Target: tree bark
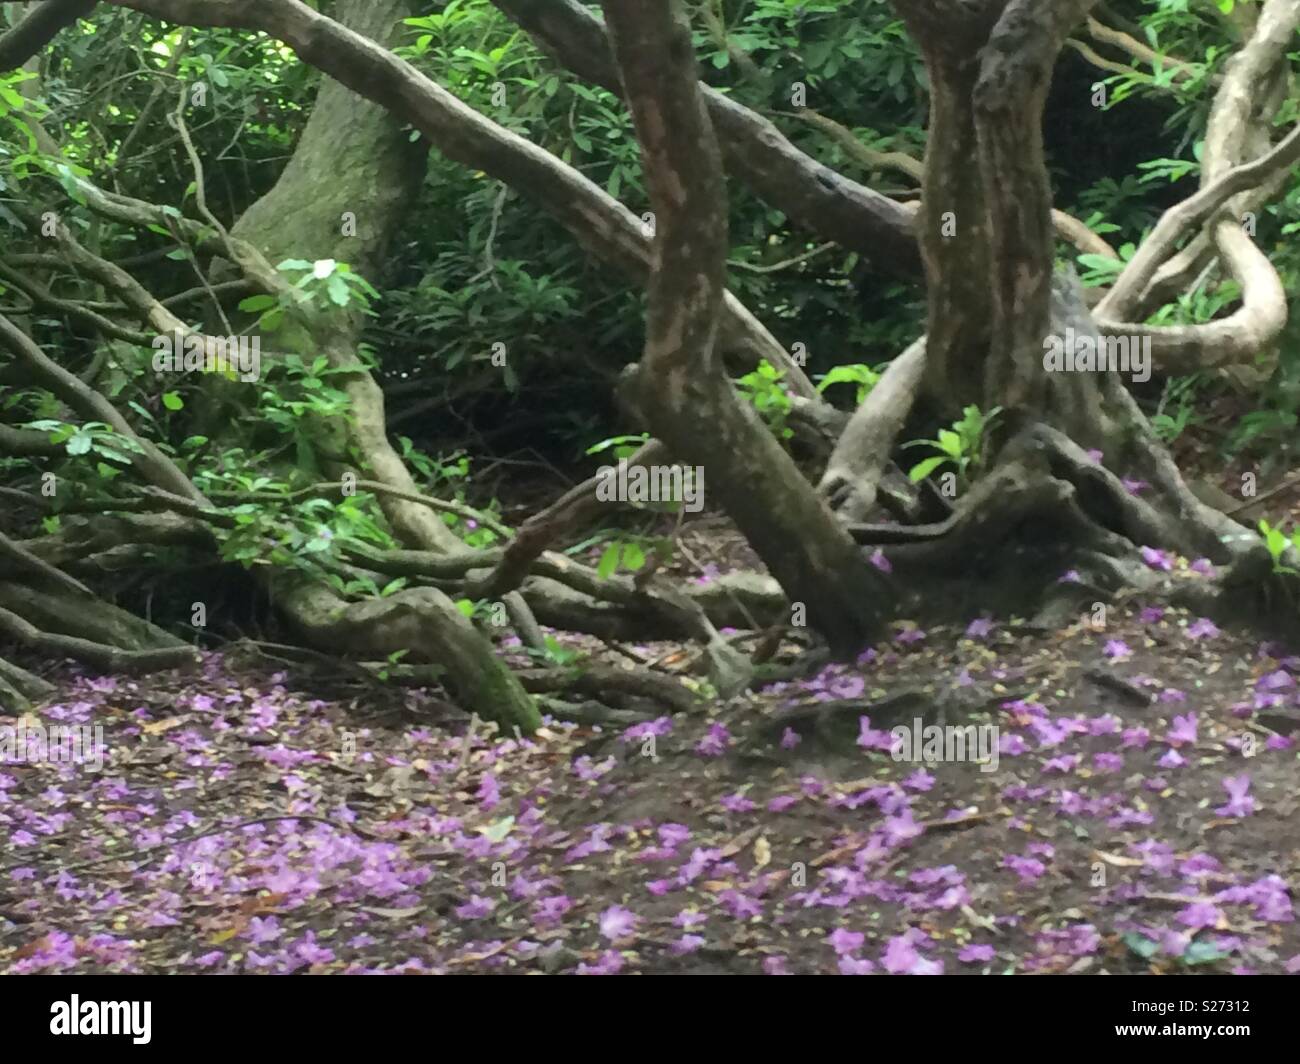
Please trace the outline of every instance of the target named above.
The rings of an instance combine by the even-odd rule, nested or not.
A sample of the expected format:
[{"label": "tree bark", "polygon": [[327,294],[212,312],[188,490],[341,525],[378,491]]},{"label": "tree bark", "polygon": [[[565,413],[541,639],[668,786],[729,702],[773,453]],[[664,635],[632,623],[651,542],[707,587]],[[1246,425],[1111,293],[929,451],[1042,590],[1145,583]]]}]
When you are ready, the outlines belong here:
[{"label": "tree bark", "polygon": [[716,349],[727,253],[726,201],[719,150],[699,91],[689,25],[677,0],[661,0],[635,5],[606,0],[605,13],[641,148],[648,191],[656,220],[654,258],[648,289],[646,349],[633,383],[634,403],[676,457],[704,468],[707,483],[794,603],[805,603],[809,620],[842,656],[853,654],[879,633],[887,602],[884,588],[823,501],[749,407],[742,405],[724,376]]}]

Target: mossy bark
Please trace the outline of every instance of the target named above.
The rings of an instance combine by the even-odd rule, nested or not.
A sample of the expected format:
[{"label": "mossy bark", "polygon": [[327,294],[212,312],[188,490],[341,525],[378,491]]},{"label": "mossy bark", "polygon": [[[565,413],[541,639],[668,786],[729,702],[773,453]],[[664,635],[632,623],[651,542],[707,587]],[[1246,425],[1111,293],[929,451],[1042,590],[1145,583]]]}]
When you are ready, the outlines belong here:
[{"label": "mossy bark", "polygon": [[[257,247],[273,265],[287,258],[337,259],[375,284],[381,280],[388,247],[404,225],[406,211],[419,194],[428,151],[389,110],[367,100],[333,79],[325,78],[294,154],[274,188],[241,217],[231,234]],[[467,707],[490,719],[531,732],[541,723],[532,700],[496,656],[491,644],[442,593],[427,588],[375,601],[348,604],[324,588],[284,579],[275,599],[295,627],[321,646],[349,652],[362,650],[383,657],[403,648],[445,669],[449,685]],[[277,344],[299,349],[308,362],[323,353],[332,367],[351,371],[332,379],[349,399],[349,417],[306,423],[318,456],[333,475],[361,465],[363,475],[413,495],[422,490],[388,440],[382,391],[358,356],[361,316],[334,314],[315,319],[293,336],[277,336]],[[463,547],[439,515],[421,504],[382,494],[378,501],[397,539],[406,547],[446,553]],[[401,20],[414,12],[411,0],[342,0],[334,16],[346,26],[390,48],[402,35]]]}]

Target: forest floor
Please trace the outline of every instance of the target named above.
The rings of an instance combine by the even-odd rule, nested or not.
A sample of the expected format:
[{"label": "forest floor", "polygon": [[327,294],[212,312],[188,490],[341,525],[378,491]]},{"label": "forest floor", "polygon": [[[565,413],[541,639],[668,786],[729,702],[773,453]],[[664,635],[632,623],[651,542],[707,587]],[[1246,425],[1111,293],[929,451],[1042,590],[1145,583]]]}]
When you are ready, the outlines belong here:
[{"label": "forest floor", "polygon": [[[614,730],[552,722],[526,742],[476,729],[437,692],[348,687],[235,644],[207,656],[200,671],[130,680],[56,672],[61,695],[34,715],[40,722],[103,725],[106,754],[102,772],[47,761],[0,764],[0,972],[666,972],[1300,972],[1300,936],[1292,908],[1300,883],[1294,730],[1300,729],[1300,657],[1180,612],[1134,603],[1111,609],[1103,632],[1084,622],[1054,633],[976,618],[970,627],[926,630],[907,624],[852,665],[830,667],[699,712]],[[913,763],[892,758],[890,729],[921,717],[995,739],[996,760]],[[627,648],[671,670],[688,657],[679,645]],[[572,638],[573,650],[611,655],[600,643]]]}]

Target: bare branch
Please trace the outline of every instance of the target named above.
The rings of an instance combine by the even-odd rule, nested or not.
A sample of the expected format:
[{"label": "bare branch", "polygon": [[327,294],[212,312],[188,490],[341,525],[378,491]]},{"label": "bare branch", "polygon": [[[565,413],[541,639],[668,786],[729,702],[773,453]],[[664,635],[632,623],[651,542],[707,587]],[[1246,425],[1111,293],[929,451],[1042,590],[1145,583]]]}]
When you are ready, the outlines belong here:
[{"label": "bare branch", "polygon": [[0,37],[0,73],[5,73],[23,65],[43,48],[50,43],[57,34],[91,12],[96,5],[96,0],[45,0],[33,9],[19,22]]},{"label": "bare branch", "polygon": [[[304,61],[416,127],[445,157],[491,175],[535,200],[563,224],[588,251],[644,284],[650,268],[650,240],[640,219],[596,184],[536,144],[490,121],[381,45],[312,9],[300,0],[108,0],[114,4],[182,24],[260,30],[285,42]],[[722,327],[729,346],[753,362],[765,359],[785,371],[788,384],[799,394],[816,399],[816,388],[785,350],[730,293],[726,293]]]}]

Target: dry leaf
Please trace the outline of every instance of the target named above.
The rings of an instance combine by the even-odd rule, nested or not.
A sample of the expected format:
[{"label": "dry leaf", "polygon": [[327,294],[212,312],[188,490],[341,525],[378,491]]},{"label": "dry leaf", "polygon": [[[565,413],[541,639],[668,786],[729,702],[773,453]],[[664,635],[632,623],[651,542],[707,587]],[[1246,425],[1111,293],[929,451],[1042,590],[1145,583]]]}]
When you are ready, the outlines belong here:
[{"label": "dry leaf", "polygon": [[1122,867],[1139,867],[1145,864],[1144,859],[1131,858],[1122,856],[1099,850],[1094,850],[1093,855],[1097,858],[1111,865]]}]

